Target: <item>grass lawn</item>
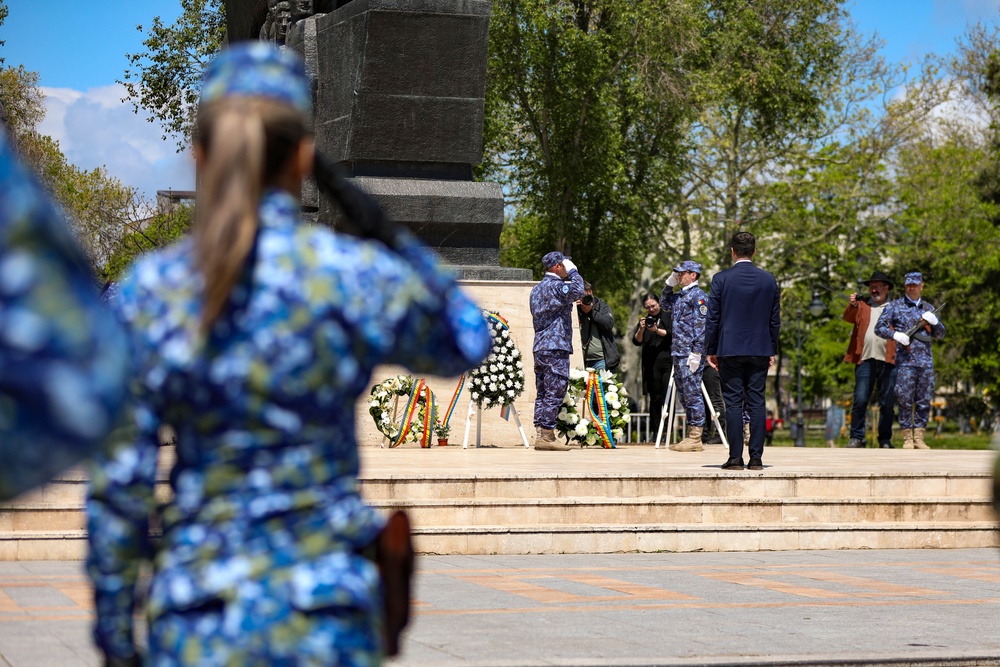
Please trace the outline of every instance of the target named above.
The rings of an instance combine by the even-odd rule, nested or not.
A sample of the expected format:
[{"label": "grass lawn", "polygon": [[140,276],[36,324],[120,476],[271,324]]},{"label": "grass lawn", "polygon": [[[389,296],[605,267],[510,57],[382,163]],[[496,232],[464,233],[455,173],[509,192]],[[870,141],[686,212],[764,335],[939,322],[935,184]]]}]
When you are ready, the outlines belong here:
[{"label": "grass lawn", "polygon": [[[925,442],[933,449],[958,449],[981,450],[990,448],[990,435],[986,433],[980,435],[972,434],[944,433],[939,437],[935,437],[933,431],[925,434]],[[827,447],[822,429],[812,430],[806,428],[806,447]],[[775,432],[773,446],[781,446],[792,447],[794,443],[787,429]],[[893,445],[899,449],[902,445],[902,437],[895,428],[893,434]],[[845,447],[848,441],[846,437],[834,441],[837,447]],[[869,441],[868,446],[872,447],[874,443]]]}]

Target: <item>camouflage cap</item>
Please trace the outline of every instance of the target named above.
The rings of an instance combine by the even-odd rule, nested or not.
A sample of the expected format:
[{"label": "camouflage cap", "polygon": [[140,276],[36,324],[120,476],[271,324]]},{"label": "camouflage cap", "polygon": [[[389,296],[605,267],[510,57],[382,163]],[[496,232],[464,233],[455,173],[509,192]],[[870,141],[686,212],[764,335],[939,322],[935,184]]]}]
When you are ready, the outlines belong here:
[{"label": "camouflage cap", "polygon": [[914,285],[923,284],[923,277],[921,273],[916,271],[905,273],[904,284],[907,285]]},{"label": "camouflage cap", "polygon": [[223,50],[211,63],[205,75],[200,101],[202,105],[221,99],[232,97],[265,97],[289,104],[308,117],[312,114],[312,101],[311,90],[304,64],[297,54],[289,49],[279,49],[268,42],[254,41],[243,41]]},{"label": "camouflage cap", "polygon": [[686,272],[690,271],[698,273],[700,275],[702,272],[702,265],[699,263],[692,260],[683,261],[673,268],[673,271],[678,272]]},{"label": "camouflage cap", "polygon": [[562,252],[556,251],[552,251],[543,256],[542,261],[543,266],[546,270],[557,264],[562,262],[566,259]]}]

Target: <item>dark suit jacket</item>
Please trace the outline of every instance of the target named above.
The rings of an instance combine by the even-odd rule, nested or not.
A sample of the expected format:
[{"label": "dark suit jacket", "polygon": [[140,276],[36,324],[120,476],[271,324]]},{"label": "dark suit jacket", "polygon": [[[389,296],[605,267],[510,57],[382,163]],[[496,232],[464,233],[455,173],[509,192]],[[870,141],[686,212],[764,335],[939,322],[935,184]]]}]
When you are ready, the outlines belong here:
[{"label": "dark suit jacket", "polygon": [[706,329],[706,354],[720,357],[739,356],[760,356],[769,357],[776,354],[780,325],[779,289],[773,275],[755,266],[750,262],[739,262],[730,268],[715,274],[712,280]]}]

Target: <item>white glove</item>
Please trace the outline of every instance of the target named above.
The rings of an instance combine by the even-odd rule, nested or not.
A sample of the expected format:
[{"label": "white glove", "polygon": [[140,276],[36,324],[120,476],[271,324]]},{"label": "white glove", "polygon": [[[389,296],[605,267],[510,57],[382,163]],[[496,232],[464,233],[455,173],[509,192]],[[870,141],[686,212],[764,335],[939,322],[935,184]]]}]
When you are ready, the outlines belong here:
[{"label": "white glove", "polygon": [[666,286],[673,287],[679,284],[679,280],[677,272],[672,272],[670,276],[666,281]]},{"label": "white glove", "polygon": [[896,342],[905,347],[910,345],[910,340],[906,333],[897,331],[893,333],[893,338]]},{"label": "white glove", "polygon": [[575,264],[569,258],[565,258],[562,262],[567,273],[568,273],[574,270],[578,270]]},{"label": "white glove", "polygon": [[702,354],[690,353],[688,358],[687,363],[689,369],[693,374],[697,370],[700,365],[702,356]]},{"label": "white glove", "polygon": [[933,326],[939,323],[939,319],[934,313],[927,311],[922,314],[922,319],[932,326]]}]

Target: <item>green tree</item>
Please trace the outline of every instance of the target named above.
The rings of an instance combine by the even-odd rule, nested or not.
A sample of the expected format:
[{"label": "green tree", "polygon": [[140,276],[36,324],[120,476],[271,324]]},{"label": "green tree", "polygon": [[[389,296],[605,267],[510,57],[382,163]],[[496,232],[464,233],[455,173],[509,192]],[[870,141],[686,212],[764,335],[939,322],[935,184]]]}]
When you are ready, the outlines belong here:
[{"label": "green tree", "polygon": [[225,38],[225,0],[180,0],[182,13],[172,25],[166,25],[159,17],[155,17],[147,32],[141,24],[136,28],[147,36],[143,43],[144,51],[127,55],[129,65],[120,81],[127,91],[127,100],[131,102],[136,113],[143,109],[151,113],[149,122],[160,121],[164,130],[164,140],[169,134],[177,137],[178,150],[184,150],[189,144],[203,72],[212,58],[220,50]]},{"label": "green tree", "polygon": [[103,274],[107,280],[117,280],[131,263],[141,254],[174,243],[189,232],[193,219],[193,208],[189,206],[182,206],[171,211],[161,212],[139,224],[131,224],[126,227],[125,233],[121,235],[103,267]]},{"label": "green tree", "polygon": [[485,140],[486,162],[480,175],[504,183],[516,212],[514,219],[516,243],[505,256],[518,265],[540,270],[539,257],[554,248],[572,255],[586,277],[608,293],[631,283],[644,235],[659,219],[677,172],[675,165],[680,153],[683,123],[690,109],[688,71],[697,47],[698,12],[696,2],[657,0],[642,5],[624,0],[495,0],[491,19]]}]

